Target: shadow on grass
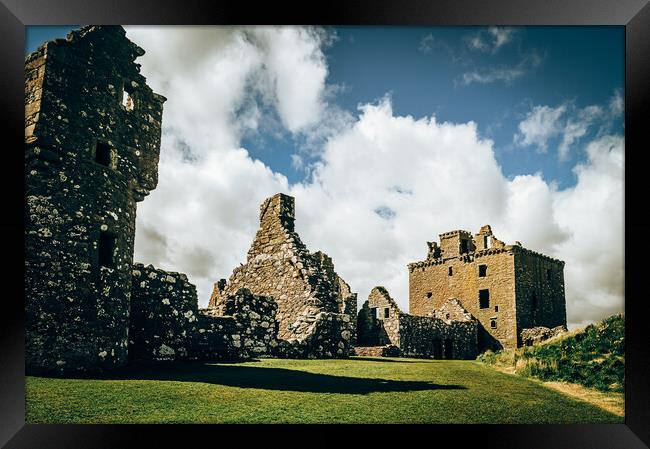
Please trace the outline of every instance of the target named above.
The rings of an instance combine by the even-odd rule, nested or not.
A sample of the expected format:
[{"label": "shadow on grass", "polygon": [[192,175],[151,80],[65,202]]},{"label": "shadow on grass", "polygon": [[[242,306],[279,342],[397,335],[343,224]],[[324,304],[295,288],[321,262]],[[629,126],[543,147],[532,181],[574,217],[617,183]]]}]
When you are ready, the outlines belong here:
[{"label": "shadow on grass", "polygon": [[467,388],[460,385],[443,385],[421,381],[405,381],[371,378],[336,376],[282,368],[269,368],[228,364],[193,363],[189,362],[172,365],[151,365],[128,368],[101,375],[87,375],[82,377],[86,379],[129,380],[149,380],[205,383],[243,388],[301,392],[348,394],[359,394],[363,395],[375,392],[401,392],[431,390],[458,390]]}]

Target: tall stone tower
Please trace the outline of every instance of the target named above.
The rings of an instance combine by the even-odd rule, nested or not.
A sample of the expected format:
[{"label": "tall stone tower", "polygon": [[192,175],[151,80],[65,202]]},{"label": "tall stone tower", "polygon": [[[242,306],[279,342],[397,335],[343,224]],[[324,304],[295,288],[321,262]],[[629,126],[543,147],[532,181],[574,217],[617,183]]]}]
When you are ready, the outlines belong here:
[{"label": "tall stone tower", "polygon": [[65,38],[46,43],[26,58],[25,168],[26,172],[25,233],[26,368],[28,372],[54,371],[69,372],[112,368],[127,362],[130,292],[133,257],[136,206],[157,184],[163,102],[165,98],[153,92],[140,73],[140,65],[133,61],[145,52],[128,39],[121,26],[88,26],[72,32]]}]

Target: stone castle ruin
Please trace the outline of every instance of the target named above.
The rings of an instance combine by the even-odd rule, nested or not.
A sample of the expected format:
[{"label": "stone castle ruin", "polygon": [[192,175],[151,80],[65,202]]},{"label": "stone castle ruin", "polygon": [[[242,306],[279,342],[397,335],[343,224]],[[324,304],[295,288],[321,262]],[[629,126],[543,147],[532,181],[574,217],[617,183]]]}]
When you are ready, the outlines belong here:
[{"label": "stone castle ruin", "polygon": [[521,345],[521,332],[528,328],[526,343],[547,334],[544,328],[566,325],[562,263],[514,244],[507,246],[495,238],[486,226],[474,238],[464,230],[442,234],[440,246],[430,242],[427,260],[409,264],[410,315],[400,311],[383,287],[376,287],[357,315],[357,296],[335,270],[331,258],[322,252],[309,252],[294,229],[295,205],[293,197],[279,193],[265,200],[260,208],[260,227],[249,250],[246,263],[234,269],[229,279],[217,281],[207,309],[199,309],[196,288],[185,275],[133,262],[136,207],[157,185],[164,96],[152,92],[135,61],[145,51],[129,40],[122,26],[87,26],[71,32],[66,38],[47,42],[25,58],[25,243],[26,371],[68,373],[116,368],[131,362],[159,360],[233,360],[264,356],[309,358],[345,357],[356,354],[399,355],[444,358],[473,358],[481,348]]},{"label": "stone castle ruin", "polygon": [[25,176],[26,183],[25,230],[26,367],[28,372],[73,372],[115,368],[133,360],[232,359],[269,355],[292,357],[340,357],[349,355],[356,336],[356,294],[336,275],[331,259],[322,253],[309,254],[293,229],[293,198],[282,195],[271,197],[263,204],[262,228],[249,253],[249,263],[258,273],[239,269],[208,310],[199,310],[196,289],[183,274],[133,263],[136,206],[157,184],[163,102],[166,98],[151,91],[134,60],[145,52],[127,38],[121,26],[88,26],[72,32],[66,38],[48,42],[26,57]]},{"label": "stone castle ruin", "polygon": [[474,358],[477,353],[490,349],[512,348],[533,344],[566,331],[566,306],[564,289],[563,262],[524,248],[518,242],[514,245],[506,245],[494,236],[490,226],[486,224],[474,237],[470,232],[459,230],[440,234],[440,245],[436,242],[428,242],[428,254],[426,260],[409,264],[409,310],[411,315],[401,312],[384,287],[374,288],[358,315],[358,354],[371,355],[397,354],[438,358]]},{"label": "stone castle ruin", "polygon": [[428,242],[429,251],[426,260],[409,264],[409,308],[412,315],[433,316],[449,299],[456,299],[479,323],[478,343],[480,351],[487,349],[514,348],[522,345],[521,333],[526,329],[537,327],[553,328],[561,326],[566,330],[566,307],[564,287],[563,262],[524,248],[518,243],[508,246],[494,236],[490,226],[486,224],[476,235],[460,230],[440,234],[440,246],[435,242]]},{"label": "stone castle ruin", "polygon": [[276,317],[281,350],[285,355],[327,357],[347,355],[354,343],[356,321],[357,295],[351,292],[349,285],[337,275],[330,257],[321,252],[310,253],[294,229],[295,205],[294,198],[283,194],[277,194],[263,202],[260,208],[260,227],[248,253],[247,263],[235,268],[228,282],[221,281],[216,284],[208,308],[218,311],[223,310],[225,298],[242,288],[248,288],[253,294],[273,297],[278,306]]},{"label": "stone castle ruin", "polygon": [[411,357],[428,357],[436,359],[474,359],[477,354],[477,321],[455,300],[447,301],[434,316],[415,316],[402,312],[384,287],[379,286],[373,289],[358,315],[358,340],[357,355],[370,355],[374,356],[395,355]]}]

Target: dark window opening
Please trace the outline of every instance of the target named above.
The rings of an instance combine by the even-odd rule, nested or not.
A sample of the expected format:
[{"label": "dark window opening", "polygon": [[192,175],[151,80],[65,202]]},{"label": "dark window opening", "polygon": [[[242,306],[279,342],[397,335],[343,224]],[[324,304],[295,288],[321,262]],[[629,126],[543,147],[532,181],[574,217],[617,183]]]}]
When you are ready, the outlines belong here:
[{"label": "dark window opening", "polygon": [[487,265],[479,265],[479,277],[486,277],[487,271]]},{"label": "dark window opening", "polygon": [[552,271],[551,269],[547,269],[546,271],[547,275],[547,279],[549,282],[552,278]]},{"label": "dark window opening", "polygon": [[390,314],[389,308],[385,308],[384,311],[384,318],[388,318]]},{"label": "dark window opening", "polygon": [[498,304],[497,306],[496,304],[494,308],[495,312],[498,312],[499,310]]},{"label": "dark window opening", "polygon": [[480,309],[489,308],[489,290],[487,289],[481,289],[483,290],[479,290],[479,305]]},{"label": "dark window opening", "polygon": [[454,268],[450,267],[448,269],[448,276],[453,276],[453,269]]},{"label": "dark window opening", "polygon": [[535,311],[537,310],[538,306],[538,301],[536,296],[534,294],[532,297],[532,310]]},{"label": "dark window opening", "polygon": [[103,267],[110,268],[115,268],[114,255],[114,251],[115,247],[116,239],[115,235],[101,230],[100,234],[98,246],[98,264]]},{"label": "dark window opening", "polygon": [[487,249],[489,248],[489,238],[488,236],[484,236],[484,248]]},{"label": "dark window opening", "polygon": [[497,325],[496,320],[492,319],[491,321],[490,319],[490,326],[492,329],[496,329],[497,327]]},{"label": "dark window opening", "polygon": [[463,254],[468,252],[468,240],[464,239],[460,241],[460,253]]},{"label": "dark window opening", "polygon": [[431,298],[432,296],[432,292],[428,292],[426,295],[427,298]]},{"label": "dark window opening", "polygon": [[111,147],[107,143],[103,142],[97,142],[96,146],[95,155],[95,161],[100,164],[109,167],[111,163]]}]

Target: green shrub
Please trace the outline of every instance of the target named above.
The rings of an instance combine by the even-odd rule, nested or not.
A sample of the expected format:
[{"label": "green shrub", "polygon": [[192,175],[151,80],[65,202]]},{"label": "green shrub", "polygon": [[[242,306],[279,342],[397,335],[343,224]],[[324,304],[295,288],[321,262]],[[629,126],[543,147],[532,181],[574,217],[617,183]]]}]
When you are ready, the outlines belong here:
[{"label": "green shrub", "polygon": [[622,315],[618,314],[607,318],[601,322],[592,324],[581,331],[535,346],[520,348],[516,350],[489,351],[479,356],[478,360],[486,364],[503,367],[515,367],[517,374],[549,381],[561,381],[580,384],[603,391],[615,391],[620,392],[624,390],[624,359],[625,320]]}]

